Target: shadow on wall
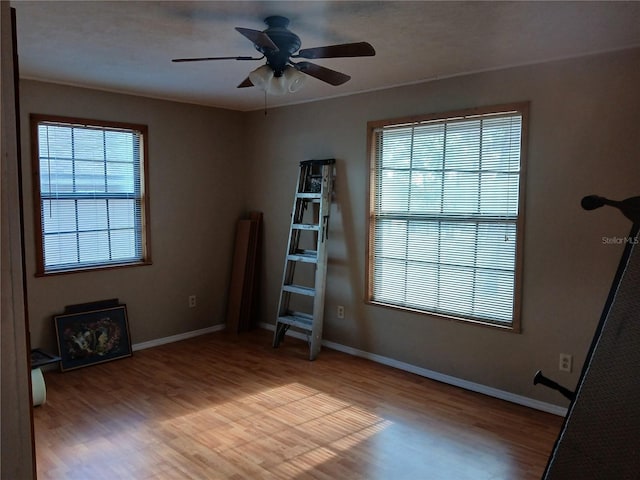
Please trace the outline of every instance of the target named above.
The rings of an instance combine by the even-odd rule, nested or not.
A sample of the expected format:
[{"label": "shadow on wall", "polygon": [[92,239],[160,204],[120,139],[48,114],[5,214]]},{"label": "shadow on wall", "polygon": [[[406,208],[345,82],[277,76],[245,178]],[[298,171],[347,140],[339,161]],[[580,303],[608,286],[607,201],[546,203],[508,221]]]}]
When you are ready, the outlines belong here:
[{"label": "shadow on wall", "polygon": [[[351,203],[347,200],[351,198],[349,190],[349,180],[347,170],[344,166],[344,160],[336,159],[336,178],[333,203],[335,208],[339,211],[340,215],[333,215],[342,221],[341,228],[344,245],[344,256],[340,258],[334,255],[329,257],[329,265],[333,271],[333,276],[346,279],[348,284],[342,287],[348,290],[346,294],[334,291],[334,299],[337,304],[349,303],[349,311],[347,317],[337,321],[343,323],[334,326],[333,330],[343,332],[357,340],[357,348],[370,352],[373,347],[371,336],[371,330],[365,321],[365,311],[364,304],[361,300],[364,295],[361,289],[364,284],[363,274],[365,266],[360,263],[361,259],[356,241],[357,235],[354,228],[353,212]],[[336,274],[336,269],[346,269],[345,273]],[[334,220],[333,230],[335,233],[339,229]],[[342,337],[340,343],[351,343]],[[349,322],[351,328],[346,328],[345,322]],[[329,318],[333,318],[330,313]]]}]

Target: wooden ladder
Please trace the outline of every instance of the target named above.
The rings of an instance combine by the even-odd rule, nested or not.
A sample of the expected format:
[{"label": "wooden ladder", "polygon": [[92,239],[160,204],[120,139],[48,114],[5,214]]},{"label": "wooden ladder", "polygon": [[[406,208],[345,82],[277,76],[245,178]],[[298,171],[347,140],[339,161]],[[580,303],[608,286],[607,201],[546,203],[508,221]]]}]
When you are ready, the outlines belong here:
[{"label": "wooden ladder", "polygon": [[273,348],[278,347],[291,326],[307,334],[310,348],[310,360],[315,360],[321,348],[327,262],[326,242],[328,235],[329,216],[334,177],[334,159],[312,160],[300,162],[300,171],[294,200],[289,237],[275,331],[273,341]]}]

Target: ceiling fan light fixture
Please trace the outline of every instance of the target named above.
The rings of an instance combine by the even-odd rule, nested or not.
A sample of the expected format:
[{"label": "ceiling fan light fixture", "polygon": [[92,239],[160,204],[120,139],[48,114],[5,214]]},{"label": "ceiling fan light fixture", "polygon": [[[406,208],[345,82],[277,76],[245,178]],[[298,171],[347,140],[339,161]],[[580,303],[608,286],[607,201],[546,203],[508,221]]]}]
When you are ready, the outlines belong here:
[{"label": "ceiling fan light fixture", "polygon": [[274,77],[274,73],[272,69],[267,65],[263,65],[249,73],[249,78],[254,85],[267,91],[268,91],[268,87]]},{"label": "ceiling fan light fixture", "polygon": [[290,93],[294,93],[298,91],[303,85],[307,76],[295,68],[291,66],[287,66],[282,75],[286,78],[287,84],[287,88]]},{"label": "ceiling fan light fixture", "polygon": [[284,75],[278,76],[274,76],[270,81],[265,89],[268,94],[280,96],[286,94],[288,90],[287,85],[287,80]]},{"label": "ceiling fan light fixture", "polygon": [[269,94],[278,96],[297,92],[302,86],[305,80],[306,75],[300,72],[295,68],[288,65],[280,76],[275,76],[274,72],[269,65],[262,65],[249,74],[249,78],[254,85],[264,90]]}]

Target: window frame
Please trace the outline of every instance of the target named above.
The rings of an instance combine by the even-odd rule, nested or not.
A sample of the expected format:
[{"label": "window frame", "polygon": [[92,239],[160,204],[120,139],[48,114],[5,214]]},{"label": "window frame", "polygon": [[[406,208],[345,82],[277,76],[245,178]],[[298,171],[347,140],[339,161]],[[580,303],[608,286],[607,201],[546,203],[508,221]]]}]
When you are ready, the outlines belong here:
[{"label": "window frame", "polygon": [[[149,185],[148,150],[148,129],[147,125],[124,122],[101,120],[45,114],[30,114],[32,177],[35,252],[36,256],[36,277],[75,273],[81,272],[152,265],[151,248]],[[58,123],[63,125],[90,128],[94,127],[99,128],[127,130],[138,132],[140,136],[140,171],[138,172],[140,181],[140,203],[141,259],[127,262],[99,263],[91,265],[82,265],[52,270],[47,270],[45,266],[42,209],[42,201],[40,175],[39,126],[42,123]]]},{"label": "window frame", "polygon": [[[518,333],[522,332],[521,319],[523,280],[524,248],[526,167],[527,163],[529,116],[530,102],[527,101],[456,110],[367,122],[367,157],[369,164],[367,236],[365,279],[365,303],[371,305],[436,317]],[[518,191],[518,215],[515,222],[516,230],[514,269],[514,285],[512,319],[511,323],[459,316],[387,303],[374,299],[374,245],[376,218],[376,192],[377,170],[376,130],[385,127],[405,125],[409,126],[427,122],[469,118],[486,115],[505,113],[516,112],[522,116],[520,155],[520,167]]]}]

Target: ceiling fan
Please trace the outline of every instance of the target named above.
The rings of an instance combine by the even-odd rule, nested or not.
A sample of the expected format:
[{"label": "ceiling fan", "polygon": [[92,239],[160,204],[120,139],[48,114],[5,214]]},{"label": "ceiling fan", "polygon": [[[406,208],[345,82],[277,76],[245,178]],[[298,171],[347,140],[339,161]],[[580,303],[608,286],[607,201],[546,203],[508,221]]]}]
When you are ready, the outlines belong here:
[{"label": "ceiling fan", "polygon": [[172,62],[188,62],[218,60],[261,60],[266,58],[266,64],[251,72],[247,78],[239,84],[238,88],[258,86],[270,93],[279,94],[296,91],[304,81],[305,74],[335,86],[340,85],[348,81],[351,77],[343,73],[306,61],[298,61],[294,63],[291,59],[311,59],[349,57],[374,56],[376,51],[368,42],[362,42],[332,45],[321,47],[300,49],[301,41],[299,37],[288,29],[289,19],[282,16],[269,16],[264,21],[268,28],[262,31],[238,27],[234,28],[253,43],[255,48],[263,55],[262,57],[240,56],[218,57],[186,58],[173,59]]}]

